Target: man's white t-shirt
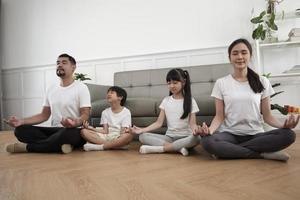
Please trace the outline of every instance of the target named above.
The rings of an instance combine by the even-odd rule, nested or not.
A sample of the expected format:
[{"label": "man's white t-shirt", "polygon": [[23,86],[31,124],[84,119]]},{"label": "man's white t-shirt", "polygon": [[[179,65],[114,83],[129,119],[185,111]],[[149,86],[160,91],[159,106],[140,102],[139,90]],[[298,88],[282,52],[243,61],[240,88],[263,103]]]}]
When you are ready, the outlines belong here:
[{"label": "man's white t-shirt", "polygon": [[112,107],[109,107],[102,111],[100,124],[105,125],[103,124],[108,124],[109,128],[109,132],[114,131],[120,132],[121,130],[121,128],[128,127],[126,128],[131,127],[131,112],[125,107],[123,107],[122,111],[118,113],[114,113],[111,108]]},{"label": "man's white t-shirt", "polygon": [[[166,133],[166,135],[170,136],[171,137],[176,137],[187,136],[192,134],[192,131],[189,124],[189,115],[184,119],[180,119],[183,113],[184,113],[183,106],[183,99],[175,99],[171,96],[166,96],[163,100],[159,107],[160,109],[164,110],[166,117],[168,129]],[[194,98],[192,98],[192,104],[191,113],[195,113],[199,111],[198,105],[197,104]]]},{"label": "man's white t-shirt", "polygon": [[91,107],[90,94],[88,89],[86,85],[78,81],[74,81],[72,84],[66,87],[63,87],[58,84],[53,86],[48,89],[44,102],[44,106],[50,107],[51,111],[51,126],[56,127],[62,127],[61,122],[62,118],[80,118],[80,108],[87,107]]},{"label": "man's white t-shirt", "polygon": [[265,89],[260,93],[254,93],[250,86],[248,81],[244,82],[240,82],[234,79],[231,74],[217,80],[213,89],[211,96],[224,101],[224,107],[225,117],[224,121],[218,129],[219,132],[229,132],[235,135],[254,135],[260,132],[264,131],[262,124],[263,124],[263,119],[261,113],[261,100],[275,93],[269,81],[266,77],[260,76],[260,79]]}]

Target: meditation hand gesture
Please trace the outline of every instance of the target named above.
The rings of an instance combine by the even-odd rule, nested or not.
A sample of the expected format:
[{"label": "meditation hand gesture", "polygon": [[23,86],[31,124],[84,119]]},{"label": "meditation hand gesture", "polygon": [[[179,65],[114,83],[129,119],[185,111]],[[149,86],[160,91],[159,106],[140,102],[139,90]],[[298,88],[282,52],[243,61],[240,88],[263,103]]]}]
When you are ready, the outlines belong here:
[{"label": "meditation hand gesture", "polygon": [[197,126],[198,128],[194,130],[196,131],[192,133],[195,135],[205,136],[210,135],[210,131],[208,127],[204,121],[201,128],[201,126]]},{"label": "meditation hand gesture", "polygon": [[82,126],[84,128],[88,129],[90,126],[89,122],[87,121],[83,121]]},{"label": "meditation hand gesture", "polygon": [[283,128],[287,128],[292,129],[296,127],[299,121],[300,116],[299,114],[296,118],[292,113],[285,121],[283,127]]},{"label": "meditation hand gesture", "polygon": [[129,134],[131,134],[132,133],[130,127],[125,127],[124,129],[124,133]]},{"label": "meditation hand gesture", "polygon": [[4,122],[11,126],[12,127],[14,127],[15,128],[24,124],[24,120],[16,118],[17,117],[13,116],[11,117],[7,120],[4,120]]},{"label": "meditation hand gesture", "polygon": [[134,125],[131,129],[130,127],[131,133],[135,134],[139,134],[143,133],[142,128],[135,126]]},{"label": "meditation hand gesture", "polygon": [[202,130],[203,132],[201,136],[211,135],[210,129],[209,128],[204,121],[202,125]]},{"label": "meditation hand gesture", "polygon": [[193,126],[191,126],[192,131],[193,135],[196,135],[194,136],[202,134],[202,130],[201,126],[195,125]]},{"label": "meditation hand gesture", "polygon": [[73,128],[81,125],[82,124],[82,120],[80,119],[64,118],[62,118],[61,123],[64,127],[69,128]]}]

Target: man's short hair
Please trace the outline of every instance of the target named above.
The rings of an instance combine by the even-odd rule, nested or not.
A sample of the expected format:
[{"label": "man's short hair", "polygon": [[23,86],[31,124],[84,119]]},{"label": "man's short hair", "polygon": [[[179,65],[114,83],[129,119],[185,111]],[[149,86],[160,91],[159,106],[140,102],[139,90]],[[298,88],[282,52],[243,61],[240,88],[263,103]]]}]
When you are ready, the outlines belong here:
[{"label": "man's short hair", "polygon": [[126,101],[127,95],[126,89],[125,91],[123,88],[117,86],[113,86],[109,88],[107,92],[112,91],[116,92],[116,93],[118,97],[122,97],[122,99],[120,103],[121,106],[125,106],[124,105]]},{"label": "man's short hair", "polygon": [[67,57],[71,63],[71,64],[76,65],[76,60],[71,56],[65,53],[60,55],[59,54],[58,58],[65,57]]}]

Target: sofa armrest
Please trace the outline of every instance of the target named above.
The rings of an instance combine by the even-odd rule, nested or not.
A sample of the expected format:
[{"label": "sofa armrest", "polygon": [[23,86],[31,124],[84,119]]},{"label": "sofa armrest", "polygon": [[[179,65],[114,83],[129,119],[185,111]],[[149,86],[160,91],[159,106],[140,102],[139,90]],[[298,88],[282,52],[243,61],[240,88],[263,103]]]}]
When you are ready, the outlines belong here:
[{"label": "sofa armrest", "polygon": [[91,98],[91,102],[93,102],[97,100],[106,99],[107,90],[112,86],[102,85],[90,84],[86,84],[90,92]]}]

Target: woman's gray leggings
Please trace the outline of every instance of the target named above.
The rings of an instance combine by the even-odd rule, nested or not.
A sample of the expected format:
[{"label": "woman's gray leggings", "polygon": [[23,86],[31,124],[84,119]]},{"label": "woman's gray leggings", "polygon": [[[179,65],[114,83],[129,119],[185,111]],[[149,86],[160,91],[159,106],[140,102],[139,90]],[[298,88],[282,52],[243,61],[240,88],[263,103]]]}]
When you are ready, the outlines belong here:
[{"label": "woman's gray leggings", "polygon": [[202,137],[201,142],[203,148],[208,152],[220,158],[261,158],[261,153],[266,152],[273,152],[281,150],[287,147],[292,144],[295,140],[296,136],[294,132],[290,129],[276,129],[269,131],[265,132],[254,135],[244,136],[240,136],[227,132],[222,132],[216,133],[210,136]]},{"label": "woman's gray leggings", "polygon": [[171,143],[174,150],[174,151],[178,151],[183,148],[191,148],[197,145],[200,142],[200,138],[201,137],[192,135],[188,136],[172,137],[165,135],[156,134],[152,133],[144,133],[139,136],[140,143],[153,146],[163,146],[166,142]]}]

